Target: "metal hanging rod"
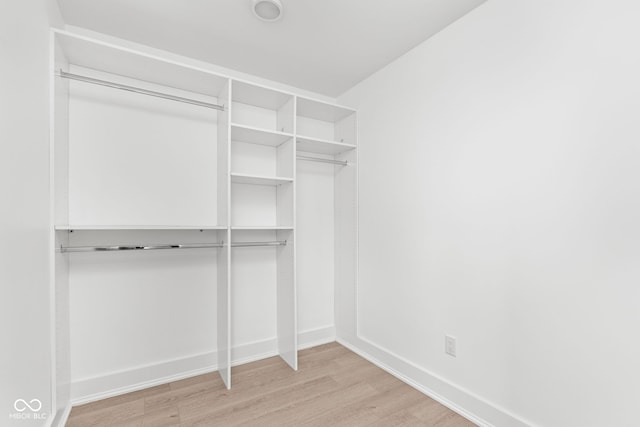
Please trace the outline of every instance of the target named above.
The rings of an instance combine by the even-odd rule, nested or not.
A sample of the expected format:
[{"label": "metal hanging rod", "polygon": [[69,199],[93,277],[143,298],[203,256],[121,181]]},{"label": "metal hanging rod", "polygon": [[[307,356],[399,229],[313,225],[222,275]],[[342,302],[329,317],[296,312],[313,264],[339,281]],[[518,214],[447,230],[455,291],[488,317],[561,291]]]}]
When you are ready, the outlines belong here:
[{"label": "metal hanging rod", "polygon": [[99,85],[132,92],[140,94],[162,98],[208,108],[225,111],[224,105],[219,105],[205,102],[183,97],[168,94],[126,85],[89,77],[71,73],[60,70],[56,75],[63,78]]},{"label": "metal hanging rod", "polygon": [[150,245],[126,245],[104,246],[60,246],[60,252],[92,252],[115,251],[140,250],[154,250],[177,249],[190,249],[213,248],[219,248],[224,246],[224,243],[206,243],[202,244],[172,244]]},{"label": "metal hanging rod", "polygon": [[303,156],[299,155],[297,157],[298,160],[311,161],[341,165],[342,166],[348,166],[348,162],[347,161],[343,161],[330,159],[319,158],[307,156]]},{"label": "metal hanging rod", "polygon": [[[220,248],[226,246],[224,242],[220,243],[185,244],[170,244],[148,245],[125,245],[103,246],[60,246],[60,252],[99,252],[114,251],[147,250],[185,249]],[[246,242],[232,243],[231,247],[240,247],[275,246],[283,246],[287,244],[286,240],[282,241],[252,242]]]}]

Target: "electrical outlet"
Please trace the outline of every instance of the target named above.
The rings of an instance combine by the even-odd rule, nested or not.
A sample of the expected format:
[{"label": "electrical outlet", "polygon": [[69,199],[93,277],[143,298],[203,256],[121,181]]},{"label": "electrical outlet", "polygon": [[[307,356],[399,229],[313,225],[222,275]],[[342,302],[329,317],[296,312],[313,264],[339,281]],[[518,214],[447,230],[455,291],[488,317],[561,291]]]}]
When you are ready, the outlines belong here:
[{"label": "electrical outlet", "polygon": [[448,335],[446,335],[445,338],[445,353],[453,357],[456,357],[456,338]]}]

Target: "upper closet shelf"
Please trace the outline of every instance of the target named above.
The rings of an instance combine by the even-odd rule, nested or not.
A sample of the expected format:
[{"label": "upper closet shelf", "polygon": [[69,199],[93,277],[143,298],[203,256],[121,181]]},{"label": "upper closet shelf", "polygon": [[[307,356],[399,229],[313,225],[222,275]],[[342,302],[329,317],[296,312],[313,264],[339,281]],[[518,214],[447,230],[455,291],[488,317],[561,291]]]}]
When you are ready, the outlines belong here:
[{"label": "upper closet shelf", "polygon": [[293,135],[288,133],[268,130],[249,126],[231,123],[231,140],[236,141],[257,144],[276,147],[280,145],[293,137]]},{"label": "upper closet shelf", "polygon": [[95,231],[102,230],[225,230],[227,226],[209,225],[133,225],[56,225],[54,229],[59,231],[64,230]]},{"label": "upper closet shelf", "polygon": [[293,178],[273,177],[263,176],[232,173],[231,176],[231,183],[244,184],[262,185],[275,186],[287,183],[293,182]]},{"label": "upper closet shelf", "polygon": [[292,95],[261,86],[234,80],[232,88],[232,98],[233,102],[237,102],[271,110],[278,110],[284,105],[288,103],[293,97]]},{"label": "upper closet shelf", "polygon": [[266,225],[268,226],[233,226],[232,225],[231,230],[236,231],[259,231],[280,230],[293,230],[294,226],[270,226]]},{"label": "upper closet shelf", "polygon": [[225,107],[222,105],[215,104],[194,99],[183,97],[133,86],[121,84],[116,82],[98,79],[87,76],[70,73],[60,70],[56,75],[62,78],[79,81],[91,84],[109,87],[114,89],[123,90],[136,93],[170,100],[213,109],[224,111]]},{"label": "upper closet shelf", "polygon": [[215,74],[208,70],[156,56],[152,54],[141,52],[60,30],[54,30],[57,35],[56,40],[64,55],[70,64],[111,74],[121,76],[162,86],[216,98],[222,89],[228,85],[228,78]]},{"label": "upper closet shelf", "polygon": [[336,155],[356,148],[355,145],[315,138],[303,136],[297,136],[296,138],[298,151],[308,152],[322,154]]},{"label": "upper closet shelf", "polygon": [[322,121],[335,123],[355,113],[355,111],[347,108],[319,101],[298,97],[297,104],[297,115],[300,116]]}]

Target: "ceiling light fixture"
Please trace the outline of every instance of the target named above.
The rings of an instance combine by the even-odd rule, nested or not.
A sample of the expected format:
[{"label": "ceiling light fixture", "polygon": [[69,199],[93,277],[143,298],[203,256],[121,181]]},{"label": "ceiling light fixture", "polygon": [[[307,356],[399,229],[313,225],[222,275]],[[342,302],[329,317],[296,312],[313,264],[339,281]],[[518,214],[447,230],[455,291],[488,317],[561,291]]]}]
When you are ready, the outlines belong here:
[{"label": "ceiling light fixture", "polygon": [[253,13],[260,19],[267,22],[274,22],[280,19],[282,15],[283,9],[282,4],[280,0],[253,0]]}]

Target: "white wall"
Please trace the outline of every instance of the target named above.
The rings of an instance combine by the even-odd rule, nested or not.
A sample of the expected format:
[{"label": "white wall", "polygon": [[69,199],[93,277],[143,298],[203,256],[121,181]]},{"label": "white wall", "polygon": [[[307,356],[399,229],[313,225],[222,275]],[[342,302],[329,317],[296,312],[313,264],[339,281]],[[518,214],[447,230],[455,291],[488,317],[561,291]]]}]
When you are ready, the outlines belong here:
[{"label": "white wall", "polygon": [[[339,101],[359,109],[360,151],[360,244],[359,325],[360,337],[374,344],[368,347],[423,386],[431,380],[439,388],[439,397],[497,425],[534,424],[548,426],[637,426],[637,405],[640,400],[640,340],[637,333],[640,322],[640,94],[640,5],[634,1],[520,0],[491,0],[346,93]],[[458,355],[455,359],[444,354],[444,334],[458,337]]]},{"label": "white wall", "polygon": [[[3,197],[0,212],[0,299],[2,303],[0,325],[2,344],[0,355],[0,425],[42,426],[51,409],[50,331],[48,250],[49,238],[49,98],[48,86],[49,34],[50,19],[59,24],[59,16],[54,2],[40,1],[0,2],[0,50],[2,57],[0,72],[0,193]],[[14,408],[15,399],[39,399],[43,406],[35,413],[29,410],[20,413],[27,419],[9,418],[18,411]]]}]

